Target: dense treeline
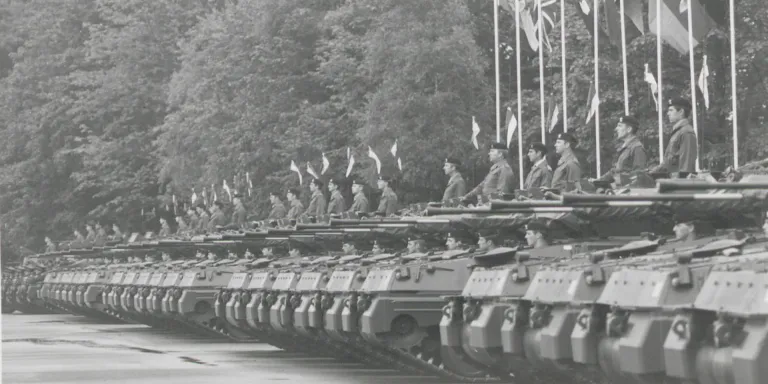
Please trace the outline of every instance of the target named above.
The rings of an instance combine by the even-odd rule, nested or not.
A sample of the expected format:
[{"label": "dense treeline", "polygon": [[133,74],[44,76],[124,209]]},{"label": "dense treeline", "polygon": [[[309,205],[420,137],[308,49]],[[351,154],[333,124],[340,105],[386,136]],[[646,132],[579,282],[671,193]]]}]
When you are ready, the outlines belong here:
[{"label": "dense treeline", "polygon": [[[482,127],[481,146],[495,140],[492,0],[262,0],[258,1],[112,0],[13,0],[0,3],[0,203],[4,256],[41,249],[43,236],[65,239],[88,219],[137,229],[143,224],[140,212],[167,205],[172,195],[188,200],[193,191],[233,179],[243,192],[243,175],[248,171],[255,185],[248,203],[256,217],[267,208],[267,191],[298,184],[297,176],[289,171],[290,160],[319,169],[323,151],[332,163],[327,177],[345,174],[349,146],[358,161],[353,174],[373,180],[376,166],[366,155],[369,144],[384,161],[383,172],[397,175],[400,201],[413,202],[438,198],[446,180],[439,167],[447,156],[463,158],[470,182],[478,181],[489,167],[485,150],[476,151],[469,141],[472,115]],[[748,160],[767,156],[768,133],[764,124],[768,86],[768,7],[763,0],[737,0],[740,156]],[[718,169],[730,164],[730,71],[727,27],[723,26],[696,48],[697,68],[705,52],[710,58],[710,108],[700,112],[704,164]],[[568,0],[566,16],[569,127],[579,134],[586,172],[594,173],[594,122],[586,124],[588,88],[593,75],[592,38],[578,12],[578,2]],[[656,67],[656,36],[647,34],[631,41],[628,47],[630,102],[633,113],[644,120],[643,142],[657,159],[656,114],[647,84],[643,82],[643,63]],[[601,120],[603,169],[613,153],[612,129],[622,110],[621,50],[605,41],[601,47]],[[522,53],[523,119],[521,123],[526,143],[540,138],[538,54],[525,49]],[[513,16],[501,10],[501,88],[503,104],[517,110]],[[689,96],[688,59],[669,47],[664,51],[665,93]],[[556,99],[561,97],[560,23],[551,34],[552,50],[545,50],[545,87]],[[403,165],[401,173],[388,150],[396,139]]]}]

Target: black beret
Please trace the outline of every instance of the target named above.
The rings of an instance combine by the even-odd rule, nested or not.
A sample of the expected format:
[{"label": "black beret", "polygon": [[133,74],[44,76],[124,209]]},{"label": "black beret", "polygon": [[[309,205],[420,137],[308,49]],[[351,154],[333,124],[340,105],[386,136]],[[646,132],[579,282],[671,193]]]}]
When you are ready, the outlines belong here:
[{"label": "black beret", "polygon": [[353,184],[359,185],[361,186],[365,186],[366,184],[366,183],[363,179],[357,178],[355,180],[354,178]]},{"label": "black beret", "polygon": [[423,240],[423,236],[416,234],[414,234],[408,237],[408,242],[415,241]]},{"label": "black beret", "polygon": [[392,177],[383,175],[380,175],[378,179],[379,180],[387,182],[391,182],[392,181]]},{"label": "black beret", "polygon": [[224,204],[220,201],[218,200],[214,202],[214,206],[215,205],[220,208],[223,208]]},{"label": "black beret", "polygon": [[530,145],[529,149],[540,152],[543,154],[547,154],[548,151],[546,146],[544,144],[540,143],[534,143]]},{"label": "black beret", "polygon": [[313,179],[311,182],[311,183],[320,188],[321,188],[325,185],[324,184],[320,179]]},{"label": "black beret", "polygon": [[244,196],[240,193],[235,193],[233,196],[233,198],[243,198]]},{"label": "black beret", "polygon": [[495,229],[483,229],[478,231],[478,236],[486,239],[487,240],[495,240],[495,239],[499,234],[497,230]]},{"label": "black beret", "polygon": [[693,108],[692,107],[691,103],[687,100],[682,98],[675,98],[669,100],[669,106],[673,106],[677,108],[681,108],[687,110],[685,111],[689,111]]},{"label": "black beret", "polygon": [[508,149],[506,145],[503,143],[492,143],[490,147],[490,149],[502,150],[506,150]]},{"label": "black beret", "polygon": [[276,190],[273,190],[269,192],[270,196],[280,197],[281,196],[280,192]]},{"label": "black beret", "polygon": [[537,231],[542,232],[547,230],[547,228],[546,224],[540,221],[534,221],[536,220],[529,222],[525,227],[526,231],[530,230],[531,231]]},{"label": "black beret", "polygon": [[619,123],[621,123],[630,126],[634,128],[638,128],[638,124],[637,120],[633,117],[631,116],[625,115],[621,117],[620,116]]},{"label": "black beret", "polygon": [[329,184],[332,183],[338,186],[341,185],[345,184],[346,180],[345,178],[339,177],[335,177],[329,180]]},{"label": "black beret", "polygon": [[561,140],[566,141],[572,144],[572,145],[576,145],[578,141],[577,140],[574,136],[569,133],[565,132],[566,133],[561,133],[557,135],[557,140]]},{"label": "black beret", "polygon": [[446,238],[452,238],[458,241],[460,241],[467,244],[476,242],[476,237],[470,234],[463,231],[458,231],[460,232],[452,232],[447,234]]},{"label": "black beret", "polygon": [[300,196],[300,191],[296,188],[290,188],[288,191],[288,193],[290,193],[297,197]]},{"label": "black beret", "polygon": [[452,157],[448,157],[450,158],[446,158],[445,163],[454,165],[455,167],[459,167],[461,166],[461,162],[456,158]]}]

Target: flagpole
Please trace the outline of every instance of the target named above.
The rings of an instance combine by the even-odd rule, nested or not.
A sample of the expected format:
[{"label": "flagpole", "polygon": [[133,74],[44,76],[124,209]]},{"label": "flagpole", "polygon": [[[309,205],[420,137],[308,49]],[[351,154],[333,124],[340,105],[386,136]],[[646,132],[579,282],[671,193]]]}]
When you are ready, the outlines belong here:
[{"label": "flagpole", "polygon": [[542,19],[541,0],[537,0],[538,10],[538,15],[537,19],[538,27],[538,40],[539,62],[539,71],[540,93],[540,107],[541,129],[541,139],[542,143],[546,143],[546,123],[545,99],[544,95],[545,89],[544,85],[543,42],[543,30]]},{"label": "flagpole", "polygon": [[659,161],[662,163],[664,151],[664,138],[663,129],[664,125],[663,114],[663,110],[664,102],[663,104],[662,67],[662,53],[661,18],[661,0],[656,0],[656,24],[657,46],[657,106],[659,153]]},{"label": "flagpole", "polygon": [[738,141],[737,107],[737,80],[736,59],[735,36],[735,14],[734,0],[729,0],[730,45],[731,72],[732,112],[733,145],[733,164],[734,168],[738,168],[739,164]]},{"label": "flagpole", "polygon": [[599,0],[593,0],[593,4],[594,42],[594,61],[595,83],[595,97],[598,101],[598,105],[595,109],[596,145],[596,177],[600,177],[601,173],[600,135],[599,90],[599,12]]},{"label": "flagpole", "polygon": [[523,129],[522,120],[522,100],[521,77],[520,28],[520,17],[519,0],[515,0],[515,36],[516,70],[517,104],[517,124],[518,148],[519,170],[519,184],[521,189],[524,185],[524,179],[523,175],[524,171],[522,129]]},{"label": "flagpole", "polygon": [[500,97],[500,89],[499,46],[498,16],[498,6],[499,8],[498,0],[494,0],[494,38],[495,46],[494,44],[495,60],[495,79],[496,101],[496,133],[497,143],[501,143],[501,136]]},{"label": "flagpole", "polygon": [[624,109],[625,115],[629,115],[629,93],[628,82],[627,65],[626,42],[626,32],[624,4],[624,0],[619,0],[620,4],[620,17],[621,37],[622,63],[623,67],[624,103]]},{"label": "flagpole", "polygon": [[560,9],[561,31],[561,61],[562,89],[563,95],[562,99],[563,107],[563,128],[564,132],[568,132],[568,123],[567,100],[567,73],[566,51],[565,16],[565,0],[560,0]]},{"label": "flagpole", "polygon": [[[697,123],[697,113],[696,90],[695,91],[696,83],[695,70],[693,36],[692,5],[690,0],[687,0],[688,10],[687,8],[688,39],[689,54],[690,78],[691,102],[692,108],[691,112],[692,124],[697,141],[696,145],[699,146],[699,135]],[[700,166],[701,150],[699,150],[696,158],[695,167],[696,172],[700,171]]]}]

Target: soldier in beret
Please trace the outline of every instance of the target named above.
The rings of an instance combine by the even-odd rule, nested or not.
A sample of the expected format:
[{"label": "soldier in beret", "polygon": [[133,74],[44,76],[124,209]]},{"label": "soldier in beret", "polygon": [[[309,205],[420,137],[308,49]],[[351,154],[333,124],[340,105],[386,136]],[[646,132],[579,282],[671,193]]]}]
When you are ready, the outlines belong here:
[{"label": "soldier in beret", "polygon": [[379,212],[383,212],[386,216],[390,216],[396,213],[397,210],[398,198],[397,196],[390,186],[391,178],[383,176],[380,176],[378,182],[378,187],[382,192],[377,211]]},{"label": "soldier in beret", "polygon": [[618,150],[618,157],[615,165],[612,169],[597,180],[615,183],[618,185],[625,185],[629,183],[629,177],[632,172],[646,169],[647,156],[644,147],[637,137],[638,123],[633,117],[624,115],[620,118],[615,130],[617,138],[622,142],[621,146]]},{"label": "soldier in beret", "polygon": [[296,219],[303,213],[304,209],[303,205],[299,199],[300,195],[300,191],[295,188],[290,188],[287,193],[286,196],[289,203],[290,207],[286,215],[286,219]]},{"label": "soldier in beret", "polygon": [[464,249],[470,244],[474,242],[471,236],[459,233],[454,232],[447,234],[446,243],[446,250],[457,250]]},{"label": "soldier in beret", "polygon": [[663,159],[659,165],[652,170],[654,172],[662,172],[666,171],[671,173],[673,178],[685,178],[688,174],[696,171],[695,166],[698,154],[697,141],[697,137],[689,120],[691,112],[691,104],[686,100],[680,98],[670,100],[667,111],[667,115],[671,123],[673,124],[672,133],[666,147]]},{"label": "soldier in beret", "polygon": [[530,190],[530,189],[549,188],[552,180],[552,171],[549,166],[546,159],[547,149],[545,145],[541,143],[533,143],[529,148],[527,155],[532,164],[531,169],[526,177],[523,189]]},{"label": "soldier in beret", "polygon": [[445,202],[455,199],[461,199],[466,193],[466,184],[458,169],[461,167],[461,162],[457,159],[453,158],[449,158],[445,160],[443,169],[445,174],[449,176],[449,180],[443,196],[442,201]]},{"label": "soldier in beret", "polygon": [[338,214],[343,213],[346,209],[344,198],[340,190],[341,185],[343,185],[343,179],[334,178],[328,182],[328,188],[331,193],[330,201],[329,202],[327,212],[329,214]]},{"label": "soldier in beret", "polygon": [[237,192],[233,197],[233,203],[234,207],[232,216],[231,220],[231,224],[240,228],[245,228],[247,221],[247,212],[242,201],[243,196]]},{"label": "soldier in beret", "polygon": [[407,250],[409,254],[421,253],[425,252],[426,245],[424,240],[417,236],[412,236],[408,238]]},{"label": "soldier in beret", "polygon": [[479,185],[463,197],[465,199],[472,196],[480,195],[503,194],[512,194],[514,191],[514,172],[506,160],[507,150],[506,146],[502,143],[493,143],[489,151],[489,158],[492,164],[493,164],[485,178]]},{"label": "soldier in beret", "polygon": [[364,193],[364,188],[365,184],[363,180],[356,179],[353,183],[352,187],[352,191],[354,195],[353,203],[348,212],[358,212],[367,213],[369,210],[369,203],[367,198]]},{"label": "soldier in beret", "polygon": [[477,251],[486,252],[496,248],[496,242],[499,235],[496,229],[485,229],[478,232],[478,240],[477,244],[478,246]]},{"label": "soldier in beret", "polygon": [[271,209],[269,214],[266,220],[277,220],[285,218],[286,214],[287,214],[286,209],[284,204],[281,200],[279,193],[274,191],[270,193],[269,197],[271,205]]},{"label": "soldier in beret", "polygon": [[562,133],[557,136],[555,143],[555,152],[560,155],[557,165],[552,177],[551,188],[557,189],[562,192],[568,192],[581,189],[580,185],[581,175],[581,170],[579,161],[574,154],[572,148],[576,146],[577,142],[576,138],[572,135],[568,133]]},{"label": "soldier in beret", "polygon": [[533,248],[540,248],[548,246],[549,242],[547,238],[547,228],[545,224],[537,221],[533,221],[525,226],[525,232],[526,230],[525,238],[528,245]]},{"label": "soldier in beret", "polygon": [[207,227],[207,231],[212,233],[216,231],[217,227],[224,226],[228,223],[224,212],[224,204],[220,201],[215,201],[214,204],[212,214]]},{"label": "soldier in beret", "polygon": [[317,179],[313,179],[310,184],[310,190],[312,193],[309,204],[303,215],[314,217],[318,217],[324,215],[326,212],[326,205],[327,205],[325,197],[322,191],[324,184],[321,180]]}]

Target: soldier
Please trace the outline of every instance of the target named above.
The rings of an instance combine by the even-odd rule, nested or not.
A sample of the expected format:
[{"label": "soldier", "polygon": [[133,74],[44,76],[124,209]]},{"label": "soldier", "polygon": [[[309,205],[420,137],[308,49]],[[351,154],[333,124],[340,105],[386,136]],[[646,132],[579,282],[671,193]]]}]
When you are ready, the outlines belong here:
[{"label": "soldier", "polygon": [[70,248],[75,249],[84,247],[86,243],[86,240],[79,230],[75,229],[77,230],[74,230],[74,237],[75,237],[71,243],[70,244]]},{"label": "soldier", "polygon": [[223,210],[224,206],[222,202],[216,201],[214,204],[212,214],[207,227],[208,232],[215,232],[218,227],[224,226],[227,224],[225,215]]},{"label": "soldier", "polygon": [[330,201],[328,205],[327,214],[339,214],[343,213],[346,209],[344,198],[340,191],[340,187],[343,183],[343,179],[331,179],[328,184],[328,188],[331,193]]},{"label": "soldier", "polygon": [[198,228],[199,224],[199,218],[194,207],[190,207],[187,211],[188,220],[187,227],[187,232],[192,233]]},{"label": "soldier", "polygon": [[378,187],[382,192],[377,210],[377,212],[383,212],[386,216],[390,216],[395,214],[397,210],[398,198],[396,194],[390,186],[391,178],[384,176],[380,176],[377,183]]},{"label": "soldier", "polygon": [[349,241],[344,241],[342,245],[342,251],[344,255],[356,255],[358,252],[354,243],[355,242]]},{"label": "soldier", "polygon": [[94,242],[95,238],[96,235],[92,225],[87,223],[86,228],[86,234],[85,241],[90,244]]},{"label": "soldier", "polygon": [[296,258],[301,257],[302,254],[300,248],[291,246],[289,250],[289,257]]},{"label": "soldier", "polygon": [[210,216],[204,205],[198,205],[196,210],[198,215],[198,224],[195,230],[200,233],[204,233],[206,230],[210,220]]},{"label": "soldier", "polygon": [[[618,185],[625,185],[629,183],[629,177],[632,172],[646,169],[646,163],[647,159],[646,152],[642,144],[636,135],[638,127],[638,122],[630,116],[622,116],[615,128],[616,137],[623,143],[618,150],[618,156],[616,161],[616,165],[612,169],[597,180],[615,183]],[[589,180],[594,182],[594,179]]]},{"label": "soldier", "polygon": [[270,220],[274,220],[283,219],[286,215],[286,210],[285,206],[281,200],[279,193],[272,191],[269,196],[271,205],[271,209],[267,219]]},{"label": "soldier", "polygon": [[364,193],[364,182],[358,179],[353,182],[352,190],[354,197],[353,204],[348,211],[353,213],[358,212],[367,213],[369,210],[369,203],[367,198]]},{"label": "soldier", "polygon": [[529,148],[527,156],[532,164],[531,168],[525,180],[523,189],[527,190],[543,188],[549,188],[552,178],[552,171],[549,166],[546,159],[547,149],[545,145],[541,143],[534,143]]},{"label": "soldier", "polygon": [[304,211],[303,205],[299,199],[300,194],[299,190],[295,188],[290,188],[286,195],[290,206],[286,216],[289,219],[297,219]]},{"label": "soldier", "polygon": [[547,229],[545,224],[533,221],[525,226],[525,232],[526,230],[525,238],[528,245],[533,248],[540,248],[548,246],[549,242],[547,238]]},{"label": "soldier", "polygon": [[408,254],[414,254],[421,253],[425,252],[425,241],[418,237],[414,236],[408,238],[407,250]]},{"label": "soldier", "polygon": [[95,228],[96,232],[96,243],[102,246],[105,245],[107,240],[108,240],[108,236],[106,230],[106,228],[99,223],[97,223]]},{"label": "soldier", "polygon": [[489,158],[492,164],[491,168],[485,178],[480,184],[462,198],[466,199],[473,196],[481,195],[486,196],[494,194],[510,194],[514,192],[514,172],[506,160],[507,148],[501,143],[493,143],[489,151]]},{"label": "soldier", "polygon": [[686,242],[693,241],[697,239],[696,232],[695,223],[692,221],[678,221],[674,227],[673,230],[675,234],[675,241]]},{"label": "soldier", "polygon": [[486,252],[496,248],[496,243],[498,236],[498,232],[493,229],[487,229],[479,231],[478,236],[478,240],[477,244],[478,246],[477,251]]},{"label": "soldier", "polygon": [[579,161],[574,154],[572,148],[576,146],[577,142],[575,137],[568,133],[559,134],[555,143],[555,147],[556,153],[560,155],[557,165],[552,177],[551,188],[557,189],[562,192],[569,192],[575,190],[580,190],[581,169]]},{"label": "soldier", "polygon": [[55,252],[57,249],[56,245],[50,238],[46,236],[44,240],[46,245],[45,252],[48,253]]},{"label": "soldier", "polygon": [[310,190],[312,193],[309,204],[304,214],[304,215],[312,217],[318,217],[324,215],[326,212],[326,200],[324,195],[322,191],[324,184],[321,180],[317,179],[313,179],[310,183]]},{"label": "soldier", "polygon": [[380,245],[378,242],[378,240],[374,240],[372,247],[371,253],[374,255],[379,255],[384,253],[385,251]]},{"label": "soldier", "polygon": [[180,234],[186,233],[188,230],[188,226],[182,214],[178,214],[175,218],[177,225],[177,233]]},{"label": "soldier", "polygon": [[158,237],[166,237],[171,235],[172,233],[171,229],[166,219],[162,217],[159,219],[161,226],[161,228],[158,234]]},{"label": "soldier", "polygon": [[236,193],[233,197],[233,203],[234,207],[231,221],[231,225],[237,226],[239,228],[245,228],[247,221],[247,212],[242,201],[242,194]]},{"label": "soldier", "polygon": [[272,247],[263,247],[261,251],[262,251],[262,257],[265,258],[272,260],[270,259],[274,259],[277,257],[276,256]]},{"label": "soldier", "polygon": [[445,174],[449,176],[449,180],[442,199],[444,203],[454,199],[461,199],[466,193],[466,183],[458,169],[461,167],[461,163],[458,159],[452,158],[446,158],[443,168]]},{"label": "soldier", "polygon": [[448,233],[446,241],[446,246],[447,250],[457,250],[466,249],[467,245],[472,243],[474,241],[468,236],[462,236],[461,234],[453,232],[455,233]]},{"label": "soldier", "polygon": [[691,104],[686,100],[678,98],[670,101],[667,111],[667,115],[670,121],[673,125],[672,132],[666,148],[663,159],[659,165],[652,170],[652,172],[669,172],[673,178],[685,178],[687,175],[696,171],[695,166],[698,154],[697,143],[697,138],[689,119],[691,111]]}]

